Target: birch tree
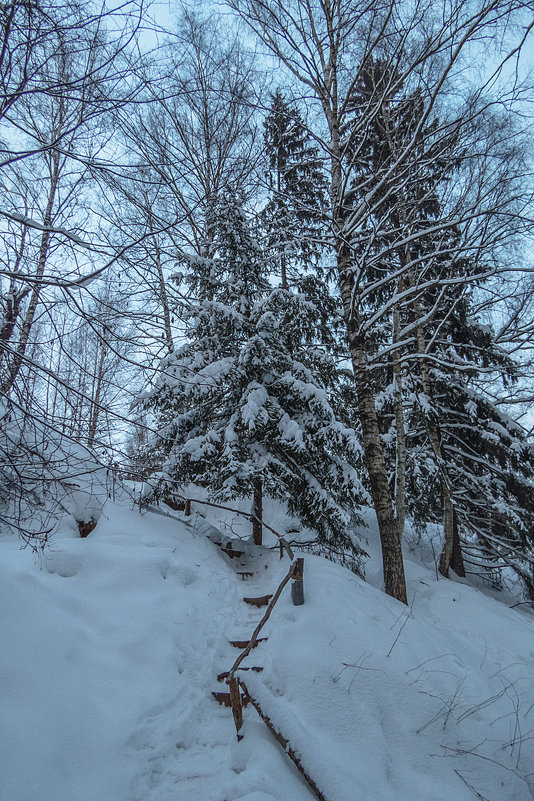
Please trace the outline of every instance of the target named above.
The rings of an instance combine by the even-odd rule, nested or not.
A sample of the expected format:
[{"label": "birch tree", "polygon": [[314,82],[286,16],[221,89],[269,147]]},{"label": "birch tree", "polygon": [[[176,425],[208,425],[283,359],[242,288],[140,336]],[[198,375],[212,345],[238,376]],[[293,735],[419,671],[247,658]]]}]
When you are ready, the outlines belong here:
[{"label": "birch tree", "polygon": [[[98,221],[88,209],[94,171],[106,165],[104,151],[110,141],[105,122],[111,110],[133,98],[138,90],[135,80],[125,81],[126,52],[139,20],[140,6],[129,2],[119,11],[96,8],[92,3],[74,0],[61,3],[11,3],[0,8],[0,177],[4,201],[0,204],[1,234],[5,246],[0,266],[0,289],[2,318],[0,338],[0,389],[2,409],[0,468],[9,488],[5,501],[6,521],[24,533],[21,521],[27,500],[57,497],[68,484],[69,456],[73,459],[73,470],[80,472],[81,452],[64,438],[65,431],[43,415],[53,386],[68,386],[52,364],[45,343],[54,343],[56,314],[71,286],[75,292],[67,299],[73,310],[80,310],[79,293],[83,292],[86,273],[102,271],[116,258],[116,249],[98,241]],[[39,542],[46,532],[26,532],[28,542]],[[50,454],[53,440],[57,458]],[[76,395],[77,385],[68,388]]]},{"label": "birch tree", "polygon": [[185,275],[195,273],[195,260],[213,256],[213,209],[220,192],[230,185],[246,193],[256,192],[258,159],[253,61],[244,53],[235,33],[197,13],[184,11],[160,48],[149,56],[138,72],[144,86],[142,101],[134,113],[117,110],[116,121],[124,154],[119,174],[107,173],[103,187],[110,198],[109,217],[123,230],[125,241],[136,241],[136,245],[128,249],[122,260],[124,282],[129,285],[134,313],[132,320],[138,331],[139,356],[148,370],[152,370],[165,352],[171,353],[185,326],[178,314],[183,287],[170,278],[179,271]]},{"label": "birch tree", "polygon": [[[481,110],[482,85],[462,108],[453,105],[447,118],[425,143],[423,132],[443,105],[442,99],[461,68],[462,59],[483,35],[497,40],[503,22],[526,7],[524,3],[490,0],[475,5],[458,3],[440,5],[439,12],[434,3],[418,3],[414,8],[398,2],[358,4],[336,0],[317,3],[304,0],[234,0],[230,4],[269,48],[274,58],[282,64],[289,78],[300,85],[321,111],[323,124],[314,129],[330,167],[330,240],[336,255],[336,266],[359,405],[365,460],[380,531],[386,592],[406,603],[406,593],[400,535],[392,494],[389,486],[371,373],[375,334],[381,320],[398,304],[399,272],[394,270],[382,280],[392,286],[389,300],[377,311],[369,313],[365,298],[377,289],[376,282],[368,276],[369,258],[378,228],[369,222],[374,218],[380,221],[384,192],[392,194],[403,186],[415,167],[425,165],[430,143],[434,151],[442,136],[450,137],[451,126],[466,126]],[[351,196],[351,185],[359,153],[367,141],[372,123],[387,99],[394,97],[403,88],[419,92],[421,107],[418,121],[382,174],[381,179],[368,186],[360,186],[360,198],[356,203]],[[353,91],[371,58],[381,58],[389,65],[388,78],[379,83],[361,114],[353,115]],[[481,219],[495,212],[490,200],[487,205],[482,191],[476,211],[471,204],[460,213],[461,220]],[[418,232],[401,227],[394,243],[395,249],[417,242],[426,233],[424,225]],[[415,301],[425,282],[405,287],[401,297]],[[450,217],[439,224],[444,232],[453,221]],[[529,30],[519,32],[518,48]],[[380,258],[387,256],[382,247]]]}]

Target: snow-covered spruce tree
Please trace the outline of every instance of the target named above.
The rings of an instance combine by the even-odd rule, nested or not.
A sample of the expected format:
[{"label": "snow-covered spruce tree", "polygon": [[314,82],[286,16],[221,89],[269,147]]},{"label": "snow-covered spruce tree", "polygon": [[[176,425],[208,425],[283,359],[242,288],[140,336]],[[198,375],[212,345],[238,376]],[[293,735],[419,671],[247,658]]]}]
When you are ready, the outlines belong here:
[{"label": "snow-covered spruce tree", "polygon": [[[478,4],[442,3],[437,11],[434,0],[423,9],[420,4],[362,4],[295,0],[229,0],[231,5],[305,95],[317,142],[328,163],[330,189],[329,196],[330,243],[335,249],[335,262],[357,392],[365,462],[380,534],[386,592],[402,602],[407,602],[399,528],[385,462],[369,362],[374,335],[383,318],[369,313],[363,304],[368,289],[365,279],[368,247],[378,228],[365,226],[380,200],[380,185],[370,186],[361,204],[350,203],[347,195],[355,162],[344,157],[355,142],[365,142],[371,122],[384,100],[384,91],[376,92],[365,111],[347,131],[353,115],[350,106],[352,88],[368,58],[379,55],[393,65],[399,81],[404,81],[410,93],[418,88],[423,108],[423,125],[445,110],[447,119],[435,136],[449,135],[452,125],[474,126],[490,104],[498,102],[503,108],[513,108],[519,97],[515,86],[477,75],[467,101],[462,103],[462,66],[471,62],[472,50],[484,35],[492,36],[524,9],[522,5],[482,0]],[[485,236],[485,222],[497,209],[501,220],[513,221],[489,196],[496,185],[489,169],[486,174],[487,187],[457,206],[458,220],[476,220],[479,239]],[[416,135],[406,142],[394,166],[407,169],[406,176],[414,174],[412,156],[419,146]],[[472,151],[480,152],[473,137]]]},{"label": "snow-covered spruce tree", "polygon": [[[473,301],[482,274],[489,273],[497,252],[500,228],[493,233],[494,219],[486,220],[486,237],[473,236],[470,223],[452,223],[445,199],[452,183],[462,179],[463,148],[456,135],[440,141],[437,154],[431,143],[437,120],[425,132],[430,141],[426,148],[427,167],[412,196],[405,189],[400,209],[407,234],[420,228],[423,233],[399,254],[401,264],[415,265],[405,271],[403,289],[412,294],[409,302],[400,303],[398,340],[406,340],[409,332],[415,335],[415,349],[401,351],[400,362],[405,370],[403,403],[410,401],[411,412],[407,428],[406,459],[412,492],[420,463],[425,464],[426,488],[415,496],[426,501],[421,508],[409,496],[407,502],[416,520],[422,521],[421,511],[433,520],[440,511],[444,529],[444,542],[439,565],[440,572],[447,577],[450,568],[464,575],[463,549],[482,548],[499,566],[509,565],[521,576],[531,596],[533,589],[531,565],[534,524],[533,455],[524,431],[505,414],[485,390],[492,385],[513,383],[518,366],[494,341],[492,330],[478,321],[473,313]],[[417,104],[413,105],[413,118],[418,119]]]},{"label": "snow-covered spruce tree", "polygon": [[273,296],[273,301],[280,304],[280,311],[285,310],[283,328],[287,335],[286,346],[293,357],[319,371],[329,387],[330,399],[339,420],[351,428],[357,418],[357,402],[350,370],[332,374],[332,362],[327,358],[328,365],[327,376],[321,363],[327,353],[340,364],[347,362],[348,356],[341,301],[325,271],[324,257],[326,250],[324,231],[327,224],[328,188],[323,162],[313,139],[296,104],[288,101],[278,89],[273,96],[269,113],[264,123],[264,151],[266,166],[268,200],[258,218],[270,266],[271,281],[279,281],[280,289]]},{"label": "snow-covered spruce tree", "polygon": [[[397,521],[403,521],[405,504],[418,522],[443,520],[444,541],[439,570],[446,576],[451,565],[458,574],[464,571],[459,534],[484,530],[481,520],[499,522],[501,542],[517,548],[524,560],[529,515],[528,493],[522,488],[531,471],[518,428],[504,418],[478,388],[484,376],[513,374],[513,363],[494,344],[490,335],[471,319],[470,300],[480,275],[488,271],[488,259],[494,247],[491,221],[486,224],[487,238],[473,237],[472,226],[459,224],[444,199],[456,195],[451,190],[465,156],[462,129],[452,126],[445,136],[437,119],[424,125],[424,107],[419,92],[406,93],[390,64],[370,58],[354,87],[351,109],[356,118],[366,115],[369,107],[377,108],[364,141],[355,141],[350,153],[357,174],[352,189],[355,204],[372,190],[376,199],[368,224],[370,235],[362,231],[365,248],[365,281],[363,294],[368,311],[382,322],[374,328],[373,372],[386,455],[389,459],[391,488],[395,494]],[[515,436],[503,435],[499,447],[500,479],[483,444],[491,441],[496,448],[495,425],[503,433],[512,424]],[[517,451],[523,455],[518,485],[514,478]],[[398,158],[410,141],[412,148],[410,158],[400,163]],[[516,530],[505,537],[502,528],[513,524]],[[505,504],[510,503],[511,518],[503,512]],[[477,415],[468,414],[476,399]],[[460,438],[453,444],[450,438],[453,433]],[[496,498],[499,515],[491,503]],[[470,441],[479,443],[471,451]],[[477,449],[483,460],[477,462]]]},{"label": "snow-covered spruce tree", "polygon": [[329,312],[316,306],[303,294],[269,286],[261,249],[251,232],[250,222],[233,195],[227,192],[218,199],[214,220],[217,249],[214,260],[195,260],[196,282],[202,297],[189,311],[188,342],[163,361],[158,382],[148,401],[161,419],[161,445],[165,458],[155,492],[161,497],[192,481],[208,488],[215,499],[222,500],[253,495],[256,524],[253,530],[255,542],[261,542],[261,503],[264,492],[286,501],[290,512],[318,533],[319,541],[351,547],[346,525],[364,496],[357,472],[361,454],[358,438],[336,415],[331,395],[342,390],[334,360],[322,349],[308,346],[315,329]]},{"label": "snow-covered spruce tree", "polygon": [[[530,598],[534,601],[534,449],[521,426],[506,415],[485,390],[490,379],[495,383],[500,378],[505,384],[514,380],[517,367],[510,357],[495,344],[491,328],[481,324],[471,316],[470,292],[456,288],[456,303],[449,298],[448,313],[433,322],[428,352],[431,393],[429,397],[422,389],[420,377],[415,380],[410,428],[411,432],[410,509],[415,521],[420,524],[435,519],[440,496],[440,473],[444,468],[449,481],[454,508],[455,537],[446,556],[452,568],[458,570],[458,554],[452,551],[460,548],[460,537],[466,561],[487,574],[508,566],[522,579]],[[437,459],[428,434],[428,419],[438,421],[441,460]]]},{"label": "snow-covered spruce tree", "polygon": [[[455,166],[456,131],[434,138],[434,131],[440,128],[436,120],[423,126],[424,105],[419,91],[406,92],[399,73],[389,62],[370,56],[363,66],[353,86],[349,104],[350,116],[344,135],[348,138],[347,160],[352,164],[353,176],[346,200],[356,207],[364,203],[369,191],[375,196],[373,206],[353,243],[356,260],[361,263],[362,291],[361,309],[375,322],[369,344],[369,357],[390,484],[399,536],[403,533],[406,504],[405,494],[408,450],[405,414],[406,368],[425,337],[423,321],[428,321],[437,310],[428,307],[426,316],[419,314],[419,292],[411,290],[421,284],[440,287],[440,279],[456,257],[449,230],[443,231],[439,223],[439,187],[449,180]],[[452,505],[446,477],[442,471],[443,520],[446,540]],[[369,116],[365,137],[352,139],[352,130]],[[398,159],[410,142],[410,156],[403,161]],[[434,444],[439,451],[439,434],[433,431]],[[418,370],[424,368],[422,360],[416,361]],[[424,233],[432,230],[436,222],[436,233]]]},{"label": "snow-covered spruce tree", "polygon": [[287,288],[303,268],[318,267],[319,259],[324,248],[324,229],[328,190],[327,183],[318,152],[308,131],[305,127],[299,109],[287,101],[278,89],[273,96],[269,113],[264,123],[264,149],[267,160],[267,178],[269,199],[260,217],[267,238],[267,246],[271,251],[283,288]]}]

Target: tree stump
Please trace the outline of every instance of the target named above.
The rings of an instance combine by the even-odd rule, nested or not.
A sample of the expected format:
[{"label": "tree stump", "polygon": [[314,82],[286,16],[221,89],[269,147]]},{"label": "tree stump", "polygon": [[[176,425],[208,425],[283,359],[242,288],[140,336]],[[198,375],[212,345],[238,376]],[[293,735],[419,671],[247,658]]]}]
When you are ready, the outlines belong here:
[{"label": "tree stump", "polygon": [[83,538],[87,537],[94,529],[96,527],[97,523],[93,518],[88,521],[83,521],[77,520],[78,529],[80,534],[80,537]]}]

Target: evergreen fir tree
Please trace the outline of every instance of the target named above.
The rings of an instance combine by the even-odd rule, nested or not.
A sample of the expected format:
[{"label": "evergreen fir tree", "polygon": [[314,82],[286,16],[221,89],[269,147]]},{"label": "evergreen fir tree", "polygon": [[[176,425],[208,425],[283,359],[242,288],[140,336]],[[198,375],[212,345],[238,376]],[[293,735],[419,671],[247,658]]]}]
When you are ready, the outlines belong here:
[{"label": "evergreen fir tree", "polygon": [[[417,93],[405,95],[398,79],[384,62],[370,60],[353,95],[354,114],[361,113],[379,97],[383,98],[364,143],[354,142],[350,153],[357,166],[358,179],[353,186],[353,202],[358,202],[371,187],[380,187],[375,207],[373,248],[365,252],[366,299],[372,313],[389,306],[392,310],[391,323],[377,328],[376,343],[377,352],[393,343],[389,359],[380,358],[374,379],[380,389],[381,417],[386,447],[393,465],[402,434],[406,451],[407,506],[417,523],[444,520],[445,544],[439,568],[446,576],[450,564],[460,573],[464,570],[459,534],[470,552],[475,541],[502,564],[514,567],[532,593],[533,586],[528,553],[532,553],[534,514],[533,485],[534,465],[532,449],[519,428],[483,393],[482,378],[493,373],[509,381],[516,370],[512,360],[495,345],[490,331],[471,318],[469,309],[482,255],[466,247],[462,229],[448,221],[441,198],[444,188],[454,180],[461,158],[456,136],[434,138],[438,120],[418,129],[423,106]],[[420,138],[409,162],[396,160],[405,142],[416,135]],[[396,301],[407,290],[405,301]]]},{"label": "evergreen fir tree", "polygon": [[267,240],[280,275],[282,287],[286,289],[303,266],[307,270],[313,266],[317,268],[323,248],[324,236],[323,230],[327,203],[327,184],[318,152],[304,126],[300,110],[286,100],[278,90],[273,97],[269,114],[264,123],[264,143],[268,166],[267,174],[269,198],[261,216]]},{"label": "evergreen fir tree", "polygon": [[484,382],[481,378],[488,370],[505,382],[514,381],[516,366],[511,357],[495,345],[491,328],[482,325],[470,316],[469,293],[464,290],[464,295],[449,312],[448,319],[434,322],[432,345],[430,349],[432,393],[431,398],[422,398],[416,381],[414,397],[416,403],[411,421],[412,432],[411,509],[414,518],[419,524],[436,518],[436,501],[439,497],[438,476],[442,466],[433,458],[423,420],[433,417],[438,420],[443,458],[451,484],[457,526],[464,539],[462,547],[466,553],[466,562],[494,575],[499,568],[510,567],[523,581],[530,598],[534,600],[534,584],[532,570],[532,555],[534,551],[534,450],[523,429],[499,408],[484,390]]},{"label": "evergreen fir tree", "polygon": [[311,278],[303,279],[309,294],[269,286],[261,248],[253,236],[248,218],[229,192],[218,200],[215,217],[217,259],[196,263],[197,283],[204,279],[209,288],[189,312],[188,342],[163,361],[157,385],[148,402],[160,416],[165,458],[156,492],[163,495],[180,485],[195,482],[210,489],[213,497],[220,500],[257,495],[259,490],[286,501],[290,512],[318,533],[320,541],[352,547],[346,528],[364,495],[358,476],[360,446],[357,434],[337,417],[331,394],[341,390],[336,362],[323,348],[311,347],[317,327],[325,327],[334,302],[325,296],[321,309],[309,300]]},{"label": "evergreen fir tree", "polygon": [[[434,147],[432,135],[437,123],[419,127],[423,106],[419,92],[406,93],[399,75],[384,61],[370,57],[360,73],[351,95],[350,122],[343,134],[346,145],[346,158],[350,162],[354,176],[350,191],[346,193],[347,214],[372,196],[373,201],[364,225],[351,241],[353,259],[357,275],[362,308],[360,312],[373,321],[368,347],[372,380],[383,440],[384,453],[389,464],[389,480],[399,535],[403,532],[406,506],[405,487],[408,449],[405,413],[406,368],[424,333],[414,318],[418,317],[418,295],[406,291],[424,280],[437,280],[441,268],[451,256],[444,247],[441,264],[436,239],[425,234],[439,214],[438,188],[449,176],[454,166],[454,136]],[[354,137],[361,119],[368,120],[363,137]],[[400,158],[408,142],[410,158]],[[434,276],[422,277],[430,266]],[[426,250],[427,264],[420,258]],[[444,500],[444,523],[448,520]],[[418,370],[423,361],[416,361]]]}]

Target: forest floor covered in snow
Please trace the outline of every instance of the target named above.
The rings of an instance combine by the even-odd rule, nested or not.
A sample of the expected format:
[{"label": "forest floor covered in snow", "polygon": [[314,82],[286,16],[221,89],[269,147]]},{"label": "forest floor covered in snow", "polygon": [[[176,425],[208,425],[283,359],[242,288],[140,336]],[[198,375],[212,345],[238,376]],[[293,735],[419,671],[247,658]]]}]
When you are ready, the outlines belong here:
[{"label": "forest floor covered in snow", "polygon": [[[196,515],[180,521],[152,513],[139,514],[129,503],[109,501],[95,530],[84,540],[77,536],[74,522],[66,520],[40,558],[7,536],[0,539],[0,742],[0,801],[313,801],[313,794],[251,705],[244,710],[244,740],[237,742],[231,711],[217,704],[211,692],[225,690],[216,675],[230,668],[238,653],[228,641],[248,638],[264,611],[244,604],[243,597],[273,593],[290,565],[274,549],[256,557],[256,572],[247,582],[240,579],[237,566],[208,539],[206,521]],[[436,575],[430,543],[408,538],[405,549],[409,604],[407,608],[382,593],[377,529],[369,514],[363,544],[370,554],[364,581],[344,567],[305,553],[305,605],[294,606],[287,586],[261,634],[267,637],[244,663],[264,667],[263,673],[244,673],[249,689],[295,750],[327,801],[531,801],[534,797],[534,615],[524,606],[509,608],[519,598]],[[243,536],[247,524],[227,513],[223,521],[215,509],[207,517],[227,535]],[[291,523],[276,505],[266,509],[265,519],[283,532]]]}]

